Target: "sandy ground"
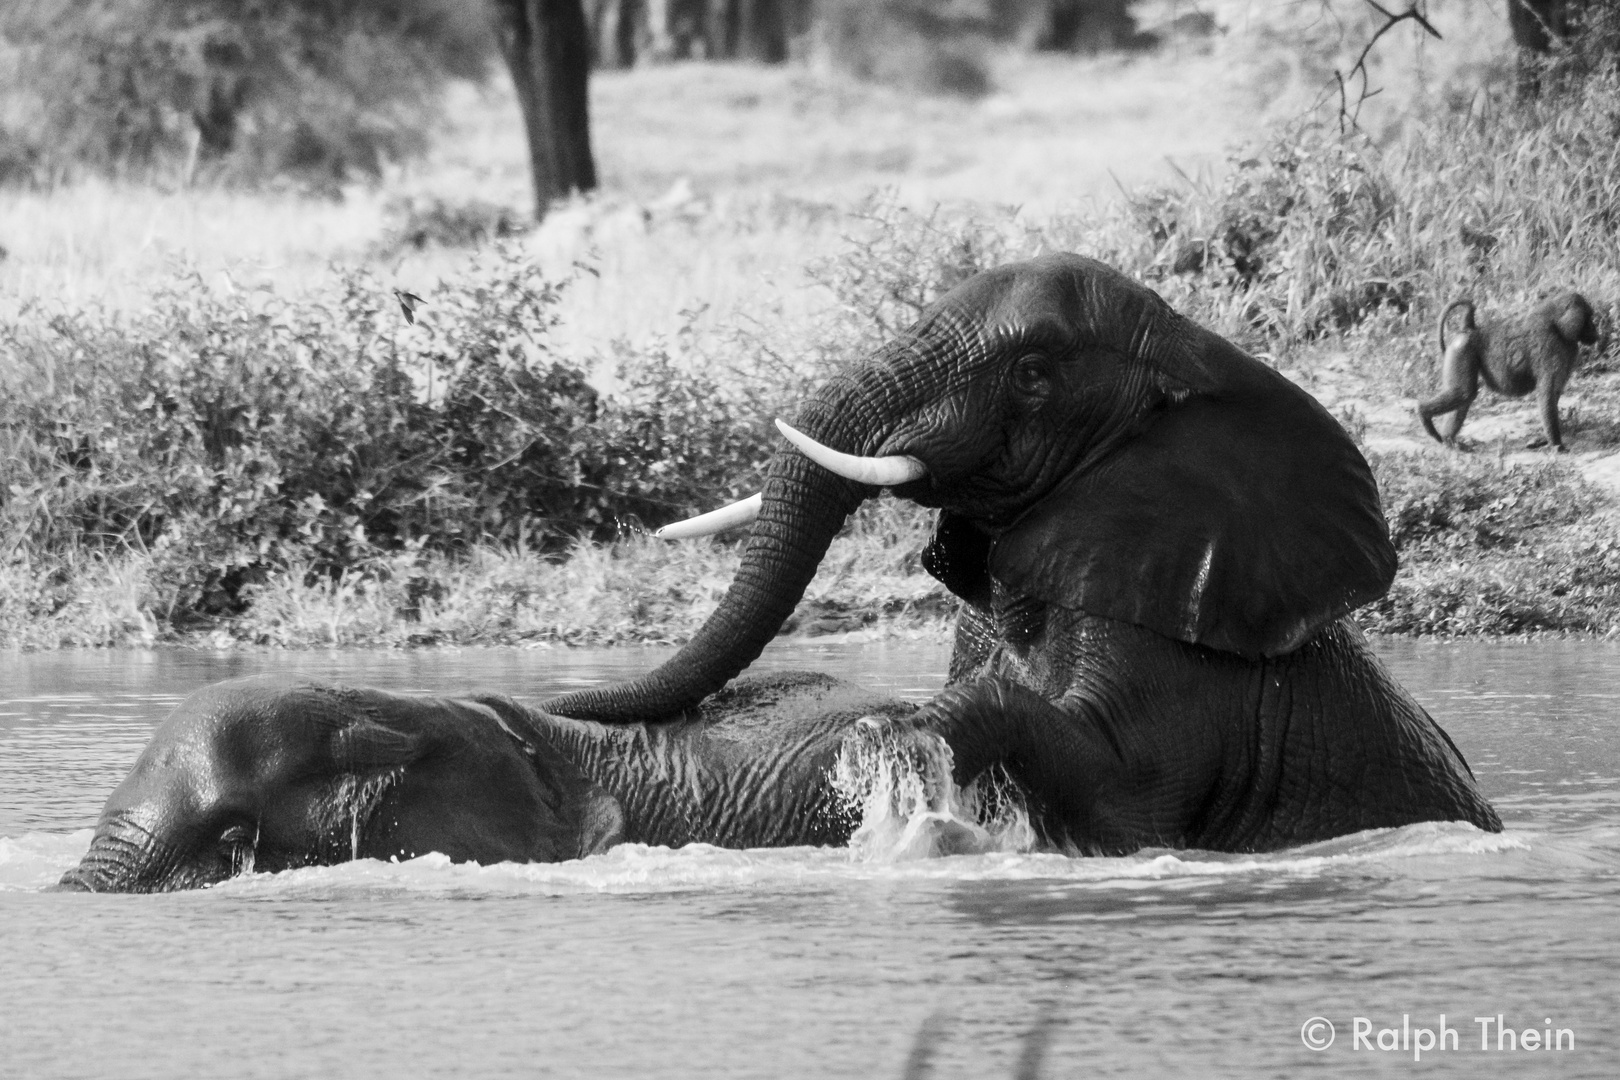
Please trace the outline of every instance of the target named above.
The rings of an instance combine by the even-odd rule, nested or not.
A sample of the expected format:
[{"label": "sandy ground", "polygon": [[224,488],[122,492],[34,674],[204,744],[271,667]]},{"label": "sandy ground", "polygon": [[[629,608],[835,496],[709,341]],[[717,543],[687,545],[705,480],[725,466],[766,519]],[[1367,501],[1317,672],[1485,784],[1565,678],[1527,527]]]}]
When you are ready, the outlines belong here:
[{"label": "sandy ground", "polygon": [[1516,400],[1501,397],[1484,388],[1473,405],[1455,450],[1439,445],[1423,430],[1416,412],[1418,397],[1391,397],[1369,377],[1351,353],[1338,351],[1312,360],[1309,367],[1284,368],[1284,373],[1306,388],[1337,416],[1354,415],[1366,421],[1364,444],[1372,451],[1394,452],[1487,454],[1505,463],[1534,463],[1554,456],[1574,466],[1588,482],[1607,491],[1613,503],[1603,514],[1620,524],[1620,453],[1612,436],[1620,410],[1620,372],[1577,370],[1561,400],[1560,410],[1567,453],[1557,455],[1545,448],[1529,449],[1525,444],[1544,433],[1534,397]]}]

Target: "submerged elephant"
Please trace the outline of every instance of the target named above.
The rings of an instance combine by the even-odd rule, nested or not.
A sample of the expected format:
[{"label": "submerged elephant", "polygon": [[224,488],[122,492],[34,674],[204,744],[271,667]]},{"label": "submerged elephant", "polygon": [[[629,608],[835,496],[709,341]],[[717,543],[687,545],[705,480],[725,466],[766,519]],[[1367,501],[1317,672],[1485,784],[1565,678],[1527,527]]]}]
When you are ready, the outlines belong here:
[{"label": "submerged elephant", "polygon": [[59,887],[93,891],[147,892],[202,887],[241,873],[440,852],[459,862],[557,861],[586,856],[626,840],[677,846],[698,841],[733,847],[842,844],[858,824],[859,808],[833,782],[834,766],[853,737],[866,746],[896,745],[911,763],[931,749],[915,739],[914,706],[870,694],[822,675],[796,674],[741,681],[685,718],[653,726],[610,726],[546,715],[494,694],[450,700],[342,687],[276,675],[210,685],[190,696],[167,717],[104,808],[90,849]]},{"label": "submerged elephant", "polygon": [[[1152,845],[1259,851],[1423,820],[1461,820],[1492,831],[1502,826],[1449,737],[1382,667],[1346,614],[1387,591],[1397,565],[1372,473],[1350,438],[1317,401],[1273,370],[1171,310],[1157,294],[1090,258],[1056,254],[979,274],[936,301],[903,336],[831,381],[804,405],[758,496],[688,523],[687,532],[754,521],[730,592],[692,641],[659,669],[626,684],[568,694],[544,703],[549,712],[604,721],[653,721],[679,713],[720,688],[755,659],[793,609],[847,515],[881,488],[941,511],[924,565],[961,599],[949,686],[916,720],[951,739],[959,764],[998,754],[1035,800],[1048,837],[1084,851],[1118,853]],[[985,732],[1008,743],[963,754]]]}]

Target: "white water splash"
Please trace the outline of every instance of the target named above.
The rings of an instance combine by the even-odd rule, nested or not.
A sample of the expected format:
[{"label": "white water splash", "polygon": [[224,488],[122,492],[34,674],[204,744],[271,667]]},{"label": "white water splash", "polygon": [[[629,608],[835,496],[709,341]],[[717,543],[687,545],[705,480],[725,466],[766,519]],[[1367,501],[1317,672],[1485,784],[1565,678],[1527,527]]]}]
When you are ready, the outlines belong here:
[{"label": "white water splash", "polygon": [[362,828],[380,803],[384,794],[403,774],[403,767],[398,767],[384,772],[365,777],[350,773],[342,776],[334,793],[327,816],[329,831],[336,832],[347,824],[351,860],[360,859],[359,850]]},{"label": "white water splash", "polygon": [[965,790],[957,788],[952,776],[953,754],[943,739],[933,733],[897,728],[887,720],[869,717],[859,720],[845,740],[831,780],[835,789],[860,816],[860,824],[848,844],[856,860],[889,861],[998,852],[1030,852],[1038,841],[1015,787],[987,776]]},{"label": "white water splash", "polygon": [[0,893],[15,889],[36,890],[55,884],[65,871],[78,864],[88,849],[94,834],[94,829],[86,828],[67,833],[33,832],[15,838],[0,836]]},{"label": "white water splash", "polygon": [[232,877],[254,873],[257,848],[260,842],[262,823],[256,823],[254,835],[251,844],[235,846],[232,851]]}]

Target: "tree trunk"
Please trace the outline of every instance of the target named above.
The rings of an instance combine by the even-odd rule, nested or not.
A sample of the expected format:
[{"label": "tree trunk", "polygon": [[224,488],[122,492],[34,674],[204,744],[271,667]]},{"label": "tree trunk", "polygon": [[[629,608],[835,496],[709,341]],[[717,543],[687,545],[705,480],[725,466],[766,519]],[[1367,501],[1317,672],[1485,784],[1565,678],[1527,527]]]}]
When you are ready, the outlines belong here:
[{"label": "tree trunk", "polygon": [[596,175],[590,144],[587,85],[590,60],[590,40],[581,0],[493,0],[495,23],[501,49],[511,71],[527,133],[537,218],[543,218],[553,200],[571,194],[595,189]]},{"label": "tree trunk", "polygon": [[1508,13],[1510,26],[1515,43],[1519,48],[1537,54],[1546,54],[1550,52],[1553,39],[1568,36],[1571,9],[1583,5],[1562,0],[1509,0]]},{"label": "tree trunk", "polygon": [[787,59],[787,27],[782,3],[778,0],[737,0],[732,10],[733,21],[732,54],[735,58],[767,63],[781,63]]},{"label": "tree trunk", "polygon": [[641,0],[588,0],[586,14],[594,64],[598,69],[622,69],[633,66],[637,55],[638,16],[642,14]]},{"label": "tree trunk", "polygon": [[1037,49],[1092,54],[1127,47],[1137,39],[1135,22],[1128,10],[1130,0],[1049,0],[1045,5],[1045,32],[1034,42]]}]

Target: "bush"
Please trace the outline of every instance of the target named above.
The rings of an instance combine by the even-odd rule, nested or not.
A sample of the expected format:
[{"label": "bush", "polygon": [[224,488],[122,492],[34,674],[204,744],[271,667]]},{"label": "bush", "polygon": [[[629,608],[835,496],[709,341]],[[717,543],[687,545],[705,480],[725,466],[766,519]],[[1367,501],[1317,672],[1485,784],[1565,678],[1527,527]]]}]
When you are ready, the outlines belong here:
[{"label": "bush", "polygon": [[1607,632],[1620,623],[1620,543],[1594,514],[1603,498],[1564,464],[1506,465],[1483,455],[1376,454],[1371,457],[1403,570],[1388,595],[1356,613],[1358,620],[1371,629],[1390,633],[1459,634],[1520,634],[1534,632]]},{"label": "bush", "polygon": [[1075,250],[1097,255],[1099,246],[1086,222],[1059,218],[1031,225],[1011,210],[950,211],[937,207],[926,214],[906,207],[890,191],[869,196],[851,215],[853,226],[839,255],[814,261],[807,269],[810,279],[826,290],[833,302],[812,345],[817,358],[808,368],[819,378],[829,373],[851,355],[867,352],[911,325],[929,304],[958,284],[985,269],[1052,250]]},{"label": "bush", "polygon": [[285,0],[248,6],[223,0],[26,0],[0,13],[0,56],[9,53],[12,64],[0,66],[0,92],[13,106],[0,120],[0,179],[51,184],[83,171],[105,175],[188,179],[198,170],[242,183],[288,174],[324,190],[355,177],[376,177],[384,163],[422,151],[434,121],[440,84],[448,77],[483,77],[494,45],[479,6],[448,0]]},{"label": "bush", "polygon": [[1513,547],[1544,528],[1575,523],[1592,513],[1598,502],[1598,494],[1563,464],[1504,464],[1484,455],[1376,453],[1370,456],[1380,488],[1393,543],[1403,557],[1442,551],[1453,553]]},{"label": "bush", "polygon": [[560,287],[504,249],[466,278],[434,290],[407,326],[394,297],[363,272],[346,273],[332,301],[291,303],[269,290],[218,295],[192,276],[159,293],[151,312],[126,320],[83,311],[0,327],[0,432],[6,454],[0,464],[0,544],[38,564],[133,551],[149,554],[172,618],[238,611],[245,588],[290,565],[331,577],[404,551],[460,551],[481,544],[554,552],[579,535],[605,540],[644,518],[667,519],[710,508],[717,498],[742,495],[770,451],[754,401],[656,353],[622,376],[623,389],[604,397],[580,367],[550,353],[547,342]]}]

